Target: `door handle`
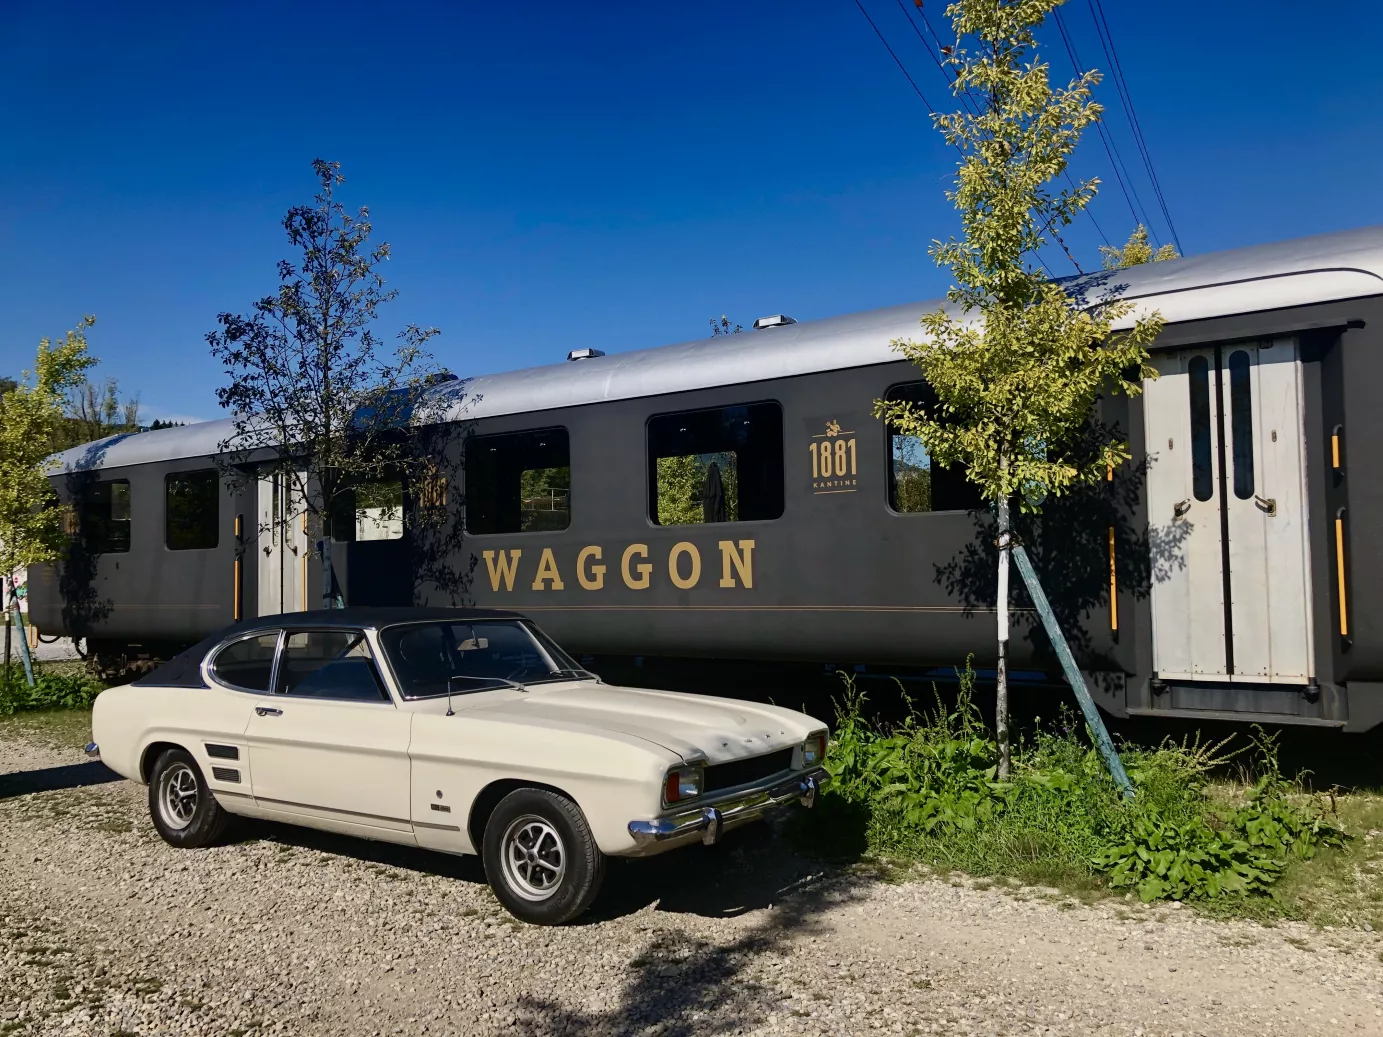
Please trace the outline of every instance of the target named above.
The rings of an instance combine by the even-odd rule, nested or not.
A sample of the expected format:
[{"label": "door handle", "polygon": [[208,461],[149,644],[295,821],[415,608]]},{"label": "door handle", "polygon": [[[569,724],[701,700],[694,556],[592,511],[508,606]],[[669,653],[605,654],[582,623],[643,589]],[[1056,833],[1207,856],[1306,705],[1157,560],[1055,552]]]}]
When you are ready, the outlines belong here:
[{"label": "door handle", "polygon": [[1190,509],[1192,499],[1188,498],[1174,505],[1174,519],[1180,518],[1186,514]]},{"label": "door handle", "polygon": [[1275,516],[1277,512],[1277,507],[1275,499],[1265,498],[1255,494],[1255,503],[1265,511],[1268,516]]},{"label": "door handle", "polygon": [[281,716],[283,712],[281,709],[272,707],[255,706],[255,712],[257,716]]}]

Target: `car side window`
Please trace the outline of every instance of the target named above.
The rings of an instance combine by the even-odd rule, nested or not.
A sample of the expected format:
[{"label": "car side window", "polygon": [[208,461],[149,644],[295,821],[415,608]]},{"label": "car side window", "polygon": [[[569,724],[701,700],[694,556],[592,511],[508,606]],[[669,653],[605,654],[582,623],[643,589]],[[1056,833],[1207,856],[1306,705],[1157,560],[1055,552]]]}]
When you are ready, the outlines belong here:
[{"label": "car side window", "polygon": [[243,690],[264,693],[269,691],[278,639],[278,632],[253,635],[231,643],[222,648],[213,659],[210,668],[213,676],[222,683]]},{"label": "car side window", "polygon": [[365,702],[390,702],[363,632],[352,630],[288,631],[279,668],[278,691],[288,696]]}]

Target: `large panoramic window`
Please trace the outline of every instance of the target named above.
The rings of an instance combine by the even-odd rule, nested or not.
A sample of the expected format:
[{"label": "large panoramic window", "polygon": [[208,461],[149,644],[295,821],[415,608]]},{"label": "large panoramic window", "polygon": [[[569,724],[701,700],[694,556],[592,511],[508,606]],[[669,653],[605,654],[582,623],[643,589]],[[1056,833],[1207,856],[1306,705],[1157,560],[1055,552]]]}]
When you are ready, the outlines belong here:
[{"label": "large panoramic window", "polygon": [[569,439],[565,428],[552,428],[533,431],[476,437],[466,442],[465,503],[467,532],[478,534],[550,531],[568,528],[571,516],[571,479]]},{"label": "large panoramic window", "polygon": [[654,416],[648,421],[649,517],[660,525],[681,525],[775,519],[782,515],[784,506],[784,480],[782,410],[777,402],[764,402]]},{"label": "large panoramic window", "polygon": [[402,538],[403,532],[403,488],[399,480],[366,483],[338,494],[334,502],[332,521],[332,539],[340,542],[390,540]]},{"label": "large panoramic window", "polygon": [[170,474],[165,477],[165,544],[171,550],[211,549],[217,547],[219,540],[219,505],[220,497],[217,471],[212,469]]},{"label": "large panoramic window", "polygon": [[95,483],[87,488],[82,503],[81,524],[87,549],[95,554],[129,552],[131,541],[131,493],[128,479]]},{"label": "large panoramic window", "polygon": [[[944,466],[934,463],[921,439],[889,426],[887,432],[889,452],[888,479],[888,503],[894,512],[907,513],[965,511],[981,508],[983,501],[978,487],[967,479],[963,466]],[[890,401],[905,401],[933,409],[937,403],[934,391],[922,381],[892,387],[884,397]]]}]

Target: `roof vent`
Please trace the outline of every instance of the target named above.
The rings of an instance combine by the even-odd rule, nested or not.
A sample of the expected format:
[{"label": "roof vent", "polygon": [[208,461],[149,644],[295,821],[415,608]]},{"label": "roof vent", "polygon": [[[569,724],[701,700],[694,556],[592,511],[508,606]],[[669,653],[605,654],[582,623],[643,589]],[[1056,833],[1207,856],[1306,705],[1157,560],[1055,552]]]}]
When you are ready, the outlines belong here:
[{"label": "roof vent", "polygon": [[602,357],[606,355],[604,351],[598,349],[588,348],[582,348],[569,351],[566,358],[569,361],[574,361]]},{"label": "roof vent", "polygon": [[760,318],[754,321],[753,326],[753,330],[759,330],[790,325],[798,322],[793,318],[782,314],[778,314]]}]

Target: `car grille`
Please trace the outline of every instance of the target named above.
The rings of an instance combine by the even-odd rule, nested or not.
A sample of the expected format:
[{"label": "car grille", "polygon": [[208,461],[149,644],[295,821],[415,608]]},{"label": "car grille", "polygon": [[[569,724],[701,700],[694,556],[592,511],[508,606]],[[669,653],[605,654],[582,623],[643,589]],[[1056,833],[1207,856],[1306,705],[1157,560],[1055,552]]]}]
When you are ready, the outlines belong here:
[{"label": "car grille", "polygon": [[772,776],[790,768],[794,750],[789,748],[764,755],[708,766],[705,771],[705,791],[710,792],[735,787]]}]

